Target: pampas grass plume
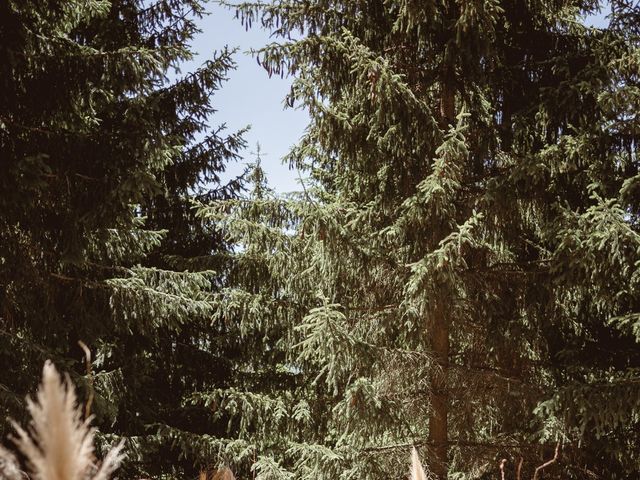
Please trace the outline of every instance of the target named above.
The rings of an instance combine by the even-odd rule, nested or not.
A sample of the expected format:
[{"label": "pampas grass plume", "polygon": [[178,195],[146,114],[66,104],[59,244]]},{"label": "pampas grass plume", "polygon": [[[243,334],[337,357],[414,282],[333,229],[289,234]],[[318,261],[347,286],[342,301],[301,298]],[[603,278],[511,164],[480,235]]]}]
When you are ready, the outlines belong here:
[{"label": "pampas grass plume", "polygon": [[99,467],[95,464],[93,443],[95,431],[90,425],[90,417],[83,421],[81,410],[78,406],[74,389],[68,377],[61,377],[51,362],[47,361],[44,366],[42,381],[35,400],[27,399],[27,406],[32,418],[27,431],[12,421],[17,434],[12,440],[26,458],[30,472],[29,477],[35,480],[107,480],[118,466],[122,458],[120,444],[108,453]]},{"label": "pampas grass plume", "polygon": [[20,471],[18,462],[14,454],[0,445],[0,479],[5,480],[22,480],[22,472]]},{"label": "pampas grass plume", "polygon": [[220,470],[214,475],[213,480],[235,480],[235,477],[231,469],[224,467],[226,468],[224,468]]}]

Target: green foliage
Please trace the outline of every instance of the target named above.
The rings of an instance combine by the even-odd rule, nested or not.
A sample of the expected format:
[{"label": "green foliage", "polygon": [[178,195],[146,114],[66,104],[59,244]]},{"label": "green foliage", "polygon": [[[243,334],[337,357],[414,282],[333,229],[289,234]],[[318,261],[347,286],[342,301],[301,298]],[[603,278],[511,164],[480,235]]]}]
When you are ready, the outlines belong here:
[{"label": "green foliage", "polygon": [[[0,361],[0,406],[15,418],[44,358],[53,358],[88,394],[91,380],[95,389],[94,409],[104,445],[123,437],[130,457],[124,474],[174,478],[196,474],[198,467],[227,463],[241,478],[277,479],[394,478],[405,469],[410,447],[416,445],[439,478],[496,478],[501,457],[513,468],[522,456],[526,476],[561,442],[561,459],[544,471],[548,478],[627,478],[639,469],[640,267],[638,129],[638,6],[614,1],[608,28],[585,27],[581,17],[604,6],[598,3],[477,1],[459,2],[289,0],[235,6],[244,25],[260,22],[280,39],[255,53],[269,74],[296,74],[287,104],[307,107],[312,118],[305,134],[286,160],[308,173],[302,193],[279,198],[267,185],[259,158],[245,176],[221,186],[220,173],[243,145],[241,135],[207,129],[211,93],[219,87],[232,63],[228,50],[176,82],[168,82],[167,73],[191,56],[188,44],[203,6],[191,0],[44,3],[35,0],[0,4],[0,155],[0,234]],[[93,380],[86,376],[76,341],[82,339],[95,351]],[[246,177],[249,192],[240,195]]]},{"label": "green foliage", "polygon": [[[219,176],[244,144],[240,132],[226,136],[221,128],[210,129],[211,98],[233,67],[232,52],[224,48],[191,73],[176,77],[182,63],[194,57],[189,47],[204,9],[203,2],[192,0],[127,1],[2,1],[0,10],[0,272],[0,416],[24,417],[24,397],[36,387],[39,369],[45,359],[52,359],[59,368],[69,372],[88,399],[92,381],[96,396],[92,406],[104,445],[124,437],[129,460],[123,470],[125,476],[196,475],[196,456],[179,458],[182,449],[164,441],[163,430],[176,427],[197,437],[211,425],[201,422],[200,410],[182,403],[195,386],[214,386],[223,381],[226,368],[215,345],[220,331],[210,327],[215,289],[225,274],[215,267],[186,267],[179,258],[227,251],[227,245],[212,234],[210,226],[196,227],[190,207],[193,194],[209,200],[234,197],[241,187],[241,178],[224,185]],[[78,340],[85,342],[93,353],[92,380],[87,376]]]},{"label": "green foliage", "polygon": [[[623,19],[637,10],[629,5],[614,11],[609,29],[586,28],[579,16],[597,10],[600,5],[508,2],[443,3],[363,1],[335,2],[293,0],[274,4],[242,4],[235,8],[245,25],[259,22],[284,40],[255,52],[268,73],[297,74],[288,102],[309,108],[312,122],[287,160],[310,173],[302,196],[276,199],[262,184],[259,165],[255,169],[256,188],[251,199],[199,207],[201,218],[215,219],[228,242],[238,246],[229,268],[233,297],[222,301],[220,315],[237,321],[251,361],[234,375],[233,388],[215,390],[216,403],[235,398],[241,384],[246,406],[226,413],[234,419],[227,431],[251,442],[256,458],[254,468],[274,478],[387,478],[395,476],[410,444],[424,445],[433,468],[438,454],[430,429],[442,385],[447,391],[449,477],[472,478],[497,473],[500,458],[525,459],[524,475],[532,471],[560,440],[563,445],[561,463],[544,474],[574,478],[624,478],[639,467],[636,453],[638,348],[637,343],[638,198],[633,192],[638,178],[636,118],[626,107],[635,101],[637,36]],[[257,420],[279,400],[303,397],[313,413],[309,424],[299,426],[290,414],[273,422],[269,443],[244,415]],[[275,382],[271,376],[275,358],[290,382]],[[436,339],[445,328],[447,341],[445,360]],[[248,472],[249,463],[237,457],[237,469]],[[299,41],[288,37],[298,31],[305,33]]]}]

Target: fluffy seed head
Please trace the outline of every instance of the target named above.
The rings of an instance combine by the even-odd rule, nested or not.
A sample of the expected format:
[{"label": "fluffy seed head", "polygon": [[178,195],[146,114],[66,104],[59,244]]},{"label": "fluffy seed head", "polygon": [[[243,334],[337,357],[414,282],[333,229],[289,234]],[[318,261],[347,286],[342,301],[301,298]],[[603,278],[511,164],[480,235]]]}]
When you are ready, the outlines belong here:
[{"label": "fluffy seed head", "polygon": [[13,440],[16,445],[26,457],[30,470],[30,477],[36,480],[85,480],[89,478],[96,480],[107,480],[109,476],[117,467],[121,459],[121,445],[109,452],[98,469],[95,464],[93,443],[94,429],[89,426],[90,418],[83,421],[81,411],[77,406],[75,392],[68,377],[62,378],[51,362],[47,361],[44,366],[42,381],[35,400],[27,399],[27,406],[32,418],[27,431],[13,422],[17,435]]}]

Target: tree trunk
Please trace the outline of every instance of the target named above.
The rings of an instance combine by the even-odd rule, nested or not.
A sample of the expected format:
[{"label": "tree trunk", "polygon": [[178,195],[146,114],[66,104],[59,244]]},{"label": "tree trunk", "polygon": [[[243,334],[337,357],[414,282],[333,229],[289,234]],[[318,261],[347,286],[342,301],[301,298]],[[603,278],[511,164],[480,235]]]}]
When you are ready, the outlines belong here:
[{"label": "tree trunk", "polygon": [[[431,460],[431,471],[440,480],[447,479],[448,465],[448,400],[447,384],[449,349],[449,316],[446,309],[442,305],[443,300],[440,300],[430,324],[430,344],[431,350],[439,367],[431,376],[431,415],[429,421],[429,441],[433,449],[434,456]],[[453,73],[450,69],[446,69],[443,76],[440,105],[441,120],[443,128],[448,128],[455,121],[455,90],[453,78]]]},{"label": "tree trunk", "polygon": [[431,325],[430,338],[431,348],[439,367],[431,376],[431,394],[430,398],[431,408],[431,415],[429,421],[429,441],[435,454],[430,463],[431,470],[439,480],[447,479],[448,463],[448,408],[447,373],[449,349],[449,321],[442,309],[438,308]]},{"label": "tree trunk", "polygon": [[448,71],[444,76],[441,89],[442,89],[440,103],[440,108],[441,122],[444,128],[446,128],[454,123],[455,117],[455,93],[452,76]]}]

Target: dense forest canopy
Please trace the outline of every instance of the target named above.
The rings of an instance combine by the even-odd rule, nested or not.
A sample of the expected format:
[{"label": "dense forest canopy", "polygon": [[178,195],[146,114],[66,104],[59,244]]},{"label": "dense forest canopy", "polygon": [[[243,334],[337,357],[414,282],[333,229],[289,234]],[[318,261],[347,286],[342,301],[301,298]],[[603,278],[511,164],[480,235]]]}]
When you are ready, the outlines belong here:
[{"label": "dense forest canopy", "polygon": [[[253,54],[270,74],[293,75],[287,105],[305,107],[311,119],[303,137],[284,160],[305,173],[300,193],[279,196],[270,187],[259,154],[240,178],[222,180],[229,163],[248,157],[242,132],[227,132],[215,112],[216,93],[233,74],[233,50],[222,49],[199,68],[176,78],[175,69],[194,56],[191,46],[206,2],[195,0],[0,1],[0,413],[20,421],[26,418],[25,396],[34,391],[45,359],[69,374],[98,432],[99,453],[122,440],[126,456],[119,473],[124,478],[193,478],[226,465],[241,479],[406,478],[408,454],[416,446],[430,475],[438,479],[532,478],[627,479],[640,470],[640,167],[638,156],[640,89],[640,5],[626,0],[606,3],[546,0],[291,0],[227,5],[246,28],[266,28],[275,40]],[[603,27],[586,25],[584,17],[610,10]],[[11,432],[10,423],[1,423],[2,439]]]}]

